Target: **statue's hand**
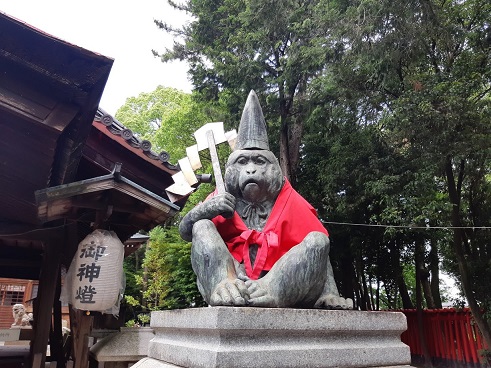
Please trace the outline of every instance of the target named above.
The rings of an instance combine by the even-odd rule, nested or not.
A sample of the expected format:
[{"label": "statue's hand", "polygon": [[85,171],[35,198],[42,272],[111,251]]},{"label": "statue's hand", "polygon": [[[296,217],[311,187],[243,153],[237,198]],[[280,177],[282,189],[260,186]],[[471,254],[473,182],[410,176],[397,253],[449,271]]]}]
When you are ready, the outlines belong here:
[{"label": "statue's hand", "polygon": [[201,217],[211,219],[219,215],[221,215],[226,218],[232,217],[234,213],[236,204],[236,198],[231,194],[225,191],[225,193],[214,196],[204,202],[200,204],[200,212],[205,216]]},{"label": "statue's hand", "polygon": [[213,197],[212,197],[195,207],[184,216],[179,225],[179,230],[182,238],[187,241],[192,241],[192,230],[195,223],[204,219],[210,220],[219,215],[229,218],[233,216],[235,210],[236,200],[232,194],[227,192]]},{"label": "statue's hand", "polygon": [[332,294],[325,294],[320,297],[315,304],[314,308],[326,309],[337,310],[347,310],[353,308],[353,303],[352,299],[348,298],[343,298],[339,296]]},{"label": "statue's hand", "polygon": [[215,306],[245,306],[249,299],[249,293],[247,288],[242,280],[238,279],[232,280],[226,279],[218,284],[210,299],[210,305]]}]

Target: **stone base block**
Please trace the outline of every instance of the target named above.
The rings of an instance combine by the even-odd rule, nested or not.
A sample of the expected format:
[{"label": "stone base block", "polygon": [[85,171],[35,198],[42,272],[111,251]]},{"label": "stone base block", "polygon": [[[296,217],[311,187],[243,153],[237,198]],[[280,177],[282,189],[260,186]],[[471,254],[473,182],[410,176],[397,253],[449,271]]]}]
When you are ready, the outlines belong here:
[{"label": "stone base block", "polygon": [[155,332],[155,336],[150,343],[148,353],[149,358],[137,363],[134,367],[143,368],[165,368],[169,367],[202,368],[248,368],[252,366],[259,366],[264,368],[291,367],[369,367],[402,366],[410,363],[409,347],[400,341],[400,335],[406,328],[406,319],[402,313],[388,312],[333,311],[310,309],[242,308],[227,307],[211,307],[193,309],[153,312],[151,318],[151,326]]},{"label": "stone base block", "polygon": [[[105,362],[109,367],[109,362],[113,363],[118,362],[125,363],[126,368],[129,362],[135,362],[147,356],[148,352],[149,343],[154,336],[154,332],[152,328],[148,327],[134,328],[136,327],[121,327],[119,332],[107,335],[90,348],[90,358],[98,362]],[[118,366],[114,364],[112,366]]]},{"label": "stone base block", "polygon": [[[184,368],[173,364],[163,362],[155,359],[149,358],[145,358],[130,367],[133,368]],[[371,368],[414,368],[413,366],[407,365],[398,365],[396,366],[374,367]],[[250,365],[253,366],[255,365]]]},{"label": "stone base block", "polygon": [[160,361],[155,359],[149,358],[144,358],[136,363],[136,364],[132,365],[131,368],[183,368],[172,364]]}]

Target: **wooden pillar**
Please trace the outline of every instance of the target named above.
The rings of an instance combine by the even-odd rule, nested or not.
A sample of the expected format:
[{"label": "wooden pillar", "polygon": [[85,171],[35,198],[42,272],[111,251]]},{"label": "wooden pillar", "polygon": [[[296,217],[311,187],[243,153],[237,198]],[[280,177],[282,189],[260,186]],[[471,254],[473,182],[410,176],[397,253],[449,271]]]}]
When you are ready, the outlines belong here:
[{"label": "wooden pillar", "polygon": [[70,306],[71,328],[73,335],[73,343],[74,359],[75,363],[74,368],[88,368],[89,364],[89,350],[88,341],[92,326],[94,317],[85,313],[85,311],[75,309]]},{"label": "wooden pillar", "polygon": [[65,368],[65,357],[63,353],[63,346],[62,323],[62,318],[61,301],[59,300],[61,291],[61,269],[58,273],[57,283],[54,301],[53,306],[53,327],[50,332],[50,342],[51,362],[57,362],[56,368]]},{"label": "wooden pillar", "polygon": [[30,352],[31,368],[45,368],[46,353],[51,325],[52,317],[52,308],[55,296],[60,266],[62,240],[54,238],[55,240],[45,243],[44,255],[40,275],[38,293],[34,303],[34,338],[31,344]]}]

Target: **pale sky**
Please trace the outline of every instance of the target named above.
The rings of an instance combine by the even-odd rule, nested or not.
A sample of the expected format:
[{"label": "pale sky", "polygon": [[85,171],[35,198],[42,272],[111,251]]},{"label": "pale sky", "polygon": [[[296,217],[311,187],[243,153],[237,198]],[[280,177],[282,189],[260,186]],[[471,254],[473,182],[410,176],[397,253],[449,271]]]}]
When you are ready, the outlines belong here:
[{"label": "pale sky", "polygon": [[153,23],[154,18],[177,26],[181,25],[190,20],[186,15],[171,8],[165,0],[146,0],[132,1],[96,0],[73,1],[67,0],[0,0],[0,11],[16,18],[65,41],[114,59],[114,63],[99,106],[113,115],[125,102],[128,97],[136,96],[142,92],[151,92],[159,85],[176,88],[186,92],[191,92],[191,85],[187,76],[187,65],[183,62],[163,63],[152,55],[151,49],[161,51],[172,45],[173,39]]}]

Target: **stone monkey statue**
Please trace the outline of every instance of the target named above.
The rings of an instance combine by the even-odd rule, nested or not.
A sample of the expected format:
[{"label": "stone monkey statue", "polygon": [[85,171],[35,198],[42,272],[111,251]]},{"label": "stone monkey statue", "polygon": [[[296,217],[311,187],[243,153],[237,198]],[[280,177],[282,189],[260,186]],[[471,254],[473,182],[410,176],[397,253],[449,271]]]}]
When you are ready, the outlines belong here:
[{"label": "stone monkey statue", "polygon": [[256,94],[251,91],[243,111],[235,149],[228,158],[224,177],[226,193],[212,196],[191,210],[181,221],[180,232],[183,239],[192,242],[191,258],[193,269],[196,273],[199,290],[209,305],[217,306],[295,307],[341,309],[352,309],[352,300],[340,297],[335,283],[329,256],[329,240],[327,231],[318,219],[314,208],[300,196],[283,176],[277,159],[269,149],[264,117]]}]

